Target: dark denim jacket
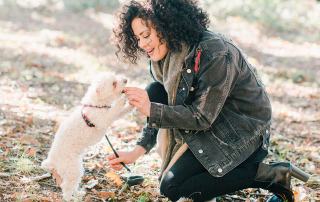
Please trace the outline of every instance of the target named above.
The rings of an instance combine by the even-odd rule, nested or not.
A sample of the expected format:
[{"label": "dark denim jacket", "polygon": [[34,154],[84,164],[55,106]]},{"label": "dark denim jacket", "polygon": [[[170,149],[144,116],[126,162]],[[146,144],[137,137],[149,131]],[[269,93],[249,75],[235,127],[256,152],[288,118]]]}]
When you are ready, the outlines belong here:
[{"label": "dark denim jacket", "polygon": [[[149,120],[149,127],[145,128],[142,137],[138,140],[137,144],[143,146],[148,151],[154,146],[156,139],[156,132],[158,128],[168,129],[173,128],[179,129],[181,135],[195,156],[210,173],[216,177],[221,177],[240,164],[245,160],[263,143],[263,149],[268,149],[268,140],[272,115],[271,105],[266,91],[255,68],[251,66],[239,48],[229,39],[217,33],[206,31],[200,43],[194,47],[186,59],[178,89],[175,106],[169,106],[157,103],[151,103],[151,112]],[[198,70],[195,72],[194,68],[198,51],[201,51],[201,55]],[[148,131],[148,129],[155,128]]]}]

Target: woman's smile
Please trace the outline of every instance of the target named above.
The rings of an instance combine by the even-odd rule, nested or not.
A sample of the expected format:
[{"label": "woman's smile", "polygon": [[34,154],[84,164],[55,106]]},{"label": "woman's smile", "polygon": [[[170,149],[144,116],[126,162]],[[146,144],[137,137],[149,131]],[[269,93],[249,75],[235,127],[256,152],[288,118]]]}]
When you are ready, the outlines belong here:
[{"label": "woman's smile", "polygon": [[148,51],[147,52],[149,56],[153,55],[155,49],[154,48]]}]

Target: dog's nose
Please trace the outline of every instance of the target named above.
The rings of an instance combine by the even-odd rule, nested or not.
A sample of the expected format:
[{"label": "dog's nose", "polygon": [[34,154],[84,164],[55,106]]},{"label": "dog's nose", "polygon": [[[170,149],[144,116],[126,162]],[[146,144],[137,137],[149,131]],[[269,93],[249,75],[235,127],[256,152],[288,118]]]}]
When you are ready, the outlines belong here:
[{"label": "dog's nose", "polygon": [[127,79],[126,80],[125,78],[124,83],[127,83]]}]

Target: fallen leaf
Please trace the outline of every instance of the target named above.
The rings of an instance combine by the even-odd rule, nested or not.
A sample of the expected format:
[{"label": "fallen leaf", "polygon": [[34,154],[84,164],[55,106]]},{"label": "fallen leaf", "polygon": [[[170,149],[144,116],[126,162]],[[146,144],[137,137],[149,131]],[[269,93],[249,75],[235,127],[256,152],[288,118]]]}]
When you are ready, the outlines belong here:
[{"label": "fallen leaf", "polygon": [[53,169],[49,172],[54,176],[52,177],[56,180],[56,184],[59,186],[62,182],[62,177],[61,179],[60,175],[58,175],[56,170]]},{"label": "fallen leaf", "polygon": [[30,135],[24,134],[22,137],[22,142],[28,144],[32,144],[36,146],[39,146],[40,144],[36,138]]},{"label": "fallen leaf", "polygon": [[27,116],[27,121],[29,124],[33,124],[34,122],[34,118],[30,116],[28,118]]},{"label": "fallen leaf", "polygon": [[49,198],[41,196],[38,196],[41,201],[53,201]]},{"label": "fallen leaf", "polygon": [[59,127],[60,126],[54,126],[54,132],[58,132],[57,131]]},{"label": "fallen leaf", "polygon": [[120,177],[117,173],[110,171],[106,174],[107,177],[111,179],[111,181],[115,182],[118,186],[121,186],[122,185],[122,181]]},{"label": "fallen leaf", "polygon": [[303,158],[302,160],[301,158],[301,163],[309,163],[310,162],[307,158]]},{"label": "fallen leaf", "polygon": [[158,191],[149,187],[145,188],[144,192],[146,193],[150,193],[151,195],[155,197],[156,196],[162,195],[158,192]]},{"label": "fallen leaf", "polygon": [[82,180],[88,181],[93,179],[95,177],[93,176],[89,176],[91,177],[87,176],[84,176]]},{"label": "fallen leaf", "polygon": [[110,197],[108,193],[106,192],[99,192],[98,191],[97,196],[105,200],[109,198]]},{"label": "fallen leaf", "polygon": [[85,202],[91,202],[92,200],[91,199],[91,195],[88,195],[86,199],[85,198]]},{"label": "fallen leaf", "polygon": [[62,42],[60,43],[64,42],[64,39],[60,37],[56,37],[55,40],[57,42]]},{"label": "fallen leaf", "polygon": [[9,134],[11,130],[11,127],[8,127],[4,133],[5,134]]},{"label": "fallen leaf", "polygon": [[33,148],[29,149],[31,150],[27,150],[27,152],[29,156],[30,157],[34,156],[35,152],[35,149]]}]

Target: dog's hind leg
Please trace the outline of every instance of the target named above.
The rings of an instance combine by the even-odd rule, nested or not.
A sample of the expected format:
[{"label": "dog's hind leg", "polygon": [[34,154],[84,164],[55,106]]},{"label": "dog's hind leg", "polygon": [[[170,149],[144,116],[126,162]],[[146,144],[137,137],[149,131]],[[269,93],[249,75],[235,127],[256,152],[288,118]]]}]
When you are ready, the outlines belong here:
[{"label": "dog's hind leg", "polygon": [[61,175],[63,182],[61,185],[62,190],[63,194],[63,198],[68,201],[69,199],[70,201],[73,197],[71,196],[74,194],[79,196],[80,195],[84,195],[84,193],[83,192],[78,190],[79,184],[83,175],[84,171],[83,172],[82,162],[80,158],[81,163],[79,163],[79,159],[78,159],[73,162],[69,162],[65,170],[66,172]]}]

